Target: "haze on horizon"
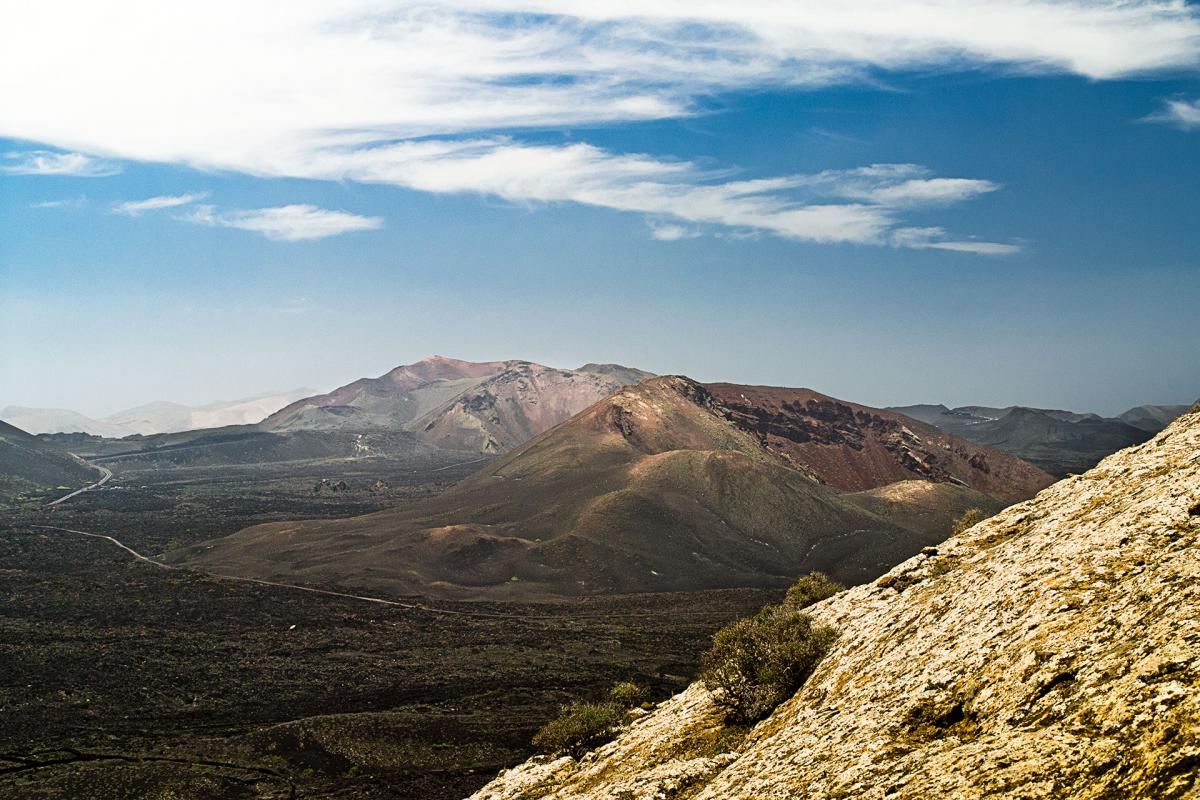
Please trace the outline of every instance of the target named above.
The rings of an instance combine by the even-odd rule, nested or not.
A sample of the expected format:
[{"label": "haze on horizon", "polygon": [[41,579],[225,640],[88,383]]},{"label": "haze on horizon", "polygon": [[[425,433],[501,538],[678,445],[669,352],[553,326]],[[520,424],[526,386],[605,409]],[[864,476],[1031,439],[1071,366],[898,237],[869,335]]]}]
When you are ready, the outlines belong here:
[{"label": "haze on horizon", "polygon": [[565,368],[605,361],[710,381],[801,386],[875,406],[927,403],[1049,406],[1114,414],[1139,403],[1188,403],[1200,396],[1199,231],[1200,10],[1182,2],[1083,3],[901,2],[710,4],[447,0],[423,5],[363,2],[195,5],[4,3],[0,67],[0,405],[67,407],[95,417],[160,398],[193,405],[303,386],[329,388],[438,353],[474,361],[520,358]]}]

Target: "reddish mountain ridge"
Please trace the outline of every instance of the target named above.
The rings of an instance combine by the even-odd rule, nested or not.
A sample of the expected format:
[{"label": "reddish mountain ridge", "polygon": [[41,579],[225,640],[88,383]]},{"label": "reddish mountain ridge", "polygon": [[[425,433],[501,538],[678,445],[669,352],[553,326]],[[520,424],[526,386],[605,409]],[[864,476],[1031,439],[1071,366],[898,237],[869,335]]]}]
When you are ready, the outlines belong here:
[{"label": "reddish mountain ridge", "polygon": [[[173,555],[175,559],[223,573],[368,587],[397,592],[491,597],[784,585],[800,572],[821,568],[850,583],[868,580],[949,533],[951,520],[971,505],[998,510],[1006,500],[1051,482],[1049,477],[1005,454],[905,427],[904,420],[838,412],[836,425],[826,426],[831,399],[802,393],[788,396],[790,428],[770,409],[750,405],[757,387],[718,387],[725,396],[739,390],[732,406],[707,387],[682,377],[663,377],[623,389],[505,455],[444,494],[415,506],[349,519],[260,525]],[[893,483],[893,474],[907,482],[903,491],[849,493],[842,488],[876,489]],[[861,447],[832,441],[832,431]],[[1020,478],[1009,484],[1000,482],[1005,474]],[[903,446],[885,446],[896,436]]]},{"label": "reddish mountain ridge", "polygon": [[906,479],[962,484],[1013,502],[1029,497],[1053,481],[1046,473],[1011,455],[952,436],[938,428],[891,411],[876,409],[832,398],[811,390],[728,384],[708,384],[716,410],[740,428],[755,434],[765,447],[815,471],[825,482],[843,491],[863,491]]}]

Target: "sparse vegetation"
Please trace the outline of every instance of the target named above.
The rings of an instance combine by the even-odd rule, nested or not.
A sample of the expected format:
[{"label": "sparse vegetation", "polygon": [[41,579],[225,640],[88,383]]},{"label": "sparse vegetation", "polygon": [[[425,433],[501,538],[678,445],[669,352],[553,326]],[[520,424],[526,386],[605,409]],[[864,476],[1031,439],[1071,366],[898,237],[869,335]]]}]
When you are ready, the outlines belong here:
[{"label": "sparse vegetation", "polygon": [[625,708],[631,708],[639,706],[648,699],[646,688],[630,681],[623,681],[614,685],[609,693],[609,700]]},{"label": "sparse vegetation", "polygon": [[614,702],[599,703],[574,703],[563,708],[559,716],[542,727],[533,738],[533,745],[545,753],[576,755],[611,740],[615,735],[626,710]]},{"label": "sparse vegetation", "polygon": [[798,579],[788,591],[783,606],[795,610],[801,610],[844,590],[845,586],[831,579],[822,572],[811,572]]},{"label": "sparse vegetation", "polygon": [[952,529],[952,534],[957,535],[963,532],[991,516],[982,509],[976,507],[968,509],[959,517],[954,521]]},{"label": "sparse vegetation", "polygon": [[838,634],[832,627],[814,625],[811,618],[788,607],[767,605],[753,617],[741,620],[716,632],[711,650],[703,658],[701,679],[711,689],[719,689],[718,702],[726,708],[731,721],[746,723],[762,719],[799,689],[831,647]]}]

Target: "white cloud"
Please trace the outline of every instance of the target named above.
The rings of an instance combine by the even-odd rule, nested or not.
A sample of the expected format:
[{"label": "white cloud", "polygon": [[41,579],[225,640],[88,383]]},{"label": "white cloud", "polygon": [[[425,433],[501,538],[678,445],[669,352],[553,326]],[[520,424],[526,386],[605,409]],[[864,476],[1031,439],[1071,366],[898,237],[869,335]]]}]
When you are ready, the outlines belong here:
[{"label": "white cloud", "polygon": [[312,0],[182,3],[43,1],[5,6],[5,30],[20,31],[0,46],[0,95],[6,99],[0,134],[141,160],[157,160],[250,171],[276,147],[299,155],[331,131],[366,141],[500,129],[670,117],[695,112],[698,99],[729,89],[811,86],[861,79],[870,69],[950,69],[986,65],[1008,70],[1072,73],[1102,79],[1200,64],[1200,11],[1179,0],[797,0],[435,0],[419,4],[397,0]]},{"label": "white cloud", "polygon": [[[887,243],[905,208],[963,201],[998,188],[984,179],[906,174],[787,177],[735,183],[666,158],[612,153],[582,144],[562,146],[523,144],[490,132],[666,118],[702,113],[708,98],[723,91],[807,87],[862,81],[878,70],[987,68],[1021,72],[1068,73],[1103,79],[1200,65],[1200,11],[1180,0],[877,0],[435,0],[419,4],[390,0],[171,3],[145,2],[90,3],[43,0],[5,6],[5,30],[20,31],[0,46],[0,134],[81,152],[39,155],[42,173],[98,161],[82,152],[267,176],[366,180],[434,192],[479,192],[518,202],[573,202],[642,213],[681,225],[717,225],[813,241]],[[986,242],[957,244],[981,252]]]},{"label": "white cloud", "polygon": [[702,232],[698,229],[670,223],[665,224],[651,222],[649,224],[651,231],[651,237],[656,240],[663,241],[677,241],[690,238],[695,238],[701,236]]},{"label": "white cloud", "polygon": [[989,182],[929,177],[926,169],[916,165],[873,165],[853,170],[736,181],[688,162],[663,160],[640,154],[616,154],[582,143],[563,146],[522,144],[503,138],[460,140],[425,140],[370,147],[330,148],[313,153],[306,164],[307,178],[383,183],[435,193],[481,192],[515,202],[571,202],[648,215],[660,224],[725,226],[818,243],[888,244],[888,234],[906,210],[916,206],[955,202],[997,187]]},{"label": "white cloud", "polygon": [[191,204],[208,196],[207,192],[168,196],[158,196],[136,201],[127,201],[114,206],[113,212],[130,216],[137,216],[144,212],[166,209]]},{"label": "white cloud", "polygon": [[93,177],[111,176],[120,172],[120,167],[112,162],[77,152],[57,152],[44,150],[12,151],[5,153],[0,161],[0,174],[19,175]]},{"label": "white cloud", "polygon": [[354,231],[377,229],[383,225],[382,218],[356,215],[348,212],[329,210],[306,204],[294,204],[280,207],[219,212],[210,205],[198,206],[194,211],[180,218],[186,221],[199,224],[240,229],[259,233],[272,240],[285,241],[315,240]]},{"label": "white cloud", "polygon": [[1171,99],[1163,101],[1163,108],[1158,112],[1147,117],[1146,121],[1159,122],[1173,125],[1186,130],[1200,128],[1200,99],[1191,100],[1179,99]]}]

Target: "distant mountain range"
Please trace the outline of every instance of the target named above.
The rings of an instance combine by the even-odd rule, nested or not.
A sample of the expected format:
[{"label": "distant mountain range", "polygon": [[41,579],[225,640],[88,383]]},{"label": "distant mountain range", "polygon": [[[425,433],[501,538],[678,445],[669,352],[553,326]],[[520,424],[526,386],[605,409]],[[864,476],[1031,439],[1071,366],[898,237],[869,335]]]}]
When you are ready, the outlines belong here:
[{"label": "distant mountain range", "polygon": [[783,585],[805,570],[822,569],[852,583],[866,580],[949,534],[952,519],[974,505],[993,511],[1050,484],[1052,477],[1008,454],[968,442],[898,414],[847,403],[808,390],[697,383],[682,377],[660,377],[623,389],[522,445],[442,495],[414,506],[356,518],[262,525],[172,555],[173,559],[224,573],[369,587],[395,592],[438,593],[456,596],[515,596]]},{"label": "distant mountain range", "polygon": [[71,410],[8,406],[0,411],[0,419],[22,430],[33,434],[66,433],[85,433],[114,439],[132,435],[150,435],[258,423],[277,410],[296,400],[314,394],[312,389],[297,389],[288,392],[264,394],[232,401],[222,401],[195,407],[164,401],[154,402],[95,419]]},{"label": "distant mountain range", "polygon": [[1059,477],[1088,470],[1106,456],[1124,448],[1147,440],[1188,409],[1186,405],[1148,405],[1135,407],[1114,418],[1107,418],[1091,413],[1021,407],[994,408],[981,406],[966,406],[950,409],[943,405],[912,405],[890,409],[976,443],[986,444],[1016,455]]},{"label": "distant mountain range", "polygon": [[571,371],[518,360],[477,363],[437,356],[409,365],[400,366],[379,377],[358,380],[329,393],[301,399],[269,416],[259,427],[268,431],[410,431],[425,443],[444,449],[499,454],[558,424],[619,389],[651,377],[652,373],[612,364],[588,364]]}]

